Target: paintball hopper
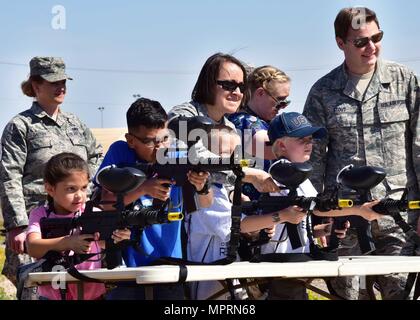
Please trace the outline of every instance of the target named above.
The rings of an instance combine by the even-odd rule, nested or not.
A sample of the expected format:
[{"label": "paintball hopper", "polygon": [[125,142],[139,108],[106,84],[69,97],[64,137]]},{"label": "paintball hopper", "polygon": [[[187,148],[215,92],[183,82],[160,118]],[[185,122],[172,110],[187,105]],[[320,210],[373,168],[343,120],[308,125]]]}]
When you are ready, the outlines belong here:
[{"label": "paintball hopper", "polygon": [[189,146],[197,141],[186,141],[190,132],[196,129],[200,129],[205,131],[205,132],[209,133],[214,126],[214,122],[210,118],[203,116],[187,117],[183,116],[179,116],[171,119],[168,123],[168,129],[172,130],[175,134],[175,137],[185,142]]},{"label": "paintball hopper", "polygon": [[369,166],[355,167],[352,165],[348,165],[339,172],[337,176],[337,183],[354,190],[368,190],[374,187],[380,183],[385,177],[386,173],[384,169],[379,167]]},{"label": "paintball hopper", "polygon": [[275,180],[281,184],[292,190],[295,189],[311,175],[312,171],[312,166],[308,163],[286,163],[281,160],[278,160],[271,165],[268,171]]},{"label": "paintball hopper", "polygon": [[130,192],[138,188],[147,178],[145,174],[140,170],[136,168],[130,167],[119,168],[114,165],[112,165],[103,168],[99,171],[96,178],[96,182],[109,191],[118,194],[125,194]]}]

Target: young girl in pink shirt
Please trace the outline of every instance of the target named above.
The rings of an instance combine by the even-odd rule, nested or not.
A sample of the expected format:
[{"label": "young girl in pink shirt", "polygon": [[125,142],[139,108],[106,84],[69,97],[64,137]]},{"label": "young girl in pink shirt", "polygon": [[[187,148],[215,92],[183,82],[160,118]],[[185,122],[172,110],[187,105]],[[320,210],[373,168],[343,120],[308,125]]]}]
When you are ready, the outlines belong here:
[{"label": "young girl in pink shirt", "polygon": [[[29,255],[37,259],[41,258],[49,251],[68,251],[73,254],[99,253],[75,267],[79,270],[88,270],[101,268],[100,255],[101,248],[104,244],[99,240],[99,233],[91,234],[79,234],[77,230],[66,236],[47,239],[42,239],[40,225],[40,219],[44,217],[53,218],[72,218],[83,213],[87,195],[87,189],[89,181],[89,169],[87,163],[74,153],[61,153],[52,157],[47,163],[44,175],[45,189],[48,195],[48,201],[47,205],[35,208],[30,214],[27,232],[27,246]],[[105,287],[102,283],[83,282],[84,290],[84,300],[93,300],[100,299],[105,292]],[[40,285],[38,291],[40,299],[61,300],[60,288],[51,285]],[[130,233],[128,229],[114,231],[112,238],[117,242],[130,238]],[[66,300],[77,300],[77,285],[68,283],[66,293]]]}]

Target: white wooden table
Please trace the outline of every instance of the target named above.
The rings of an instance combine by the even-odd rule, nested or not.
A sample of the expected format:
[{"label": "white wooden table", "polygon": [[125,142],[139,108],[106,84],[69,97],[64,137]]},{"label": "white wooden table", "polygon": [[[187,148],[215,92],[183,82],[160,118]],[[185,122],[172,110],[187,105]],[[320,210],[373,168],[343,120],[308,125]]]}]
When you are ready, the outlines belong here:
[{"label": "white wooden table", "polygon": [[[272,262],[251,263],[247,262],[237,262],[227,265],[187,265],[187,273],[186,282],[196,281],[219,280],[242,278],[264,278],[273,277],[296,278],[317,278],[358,275],[381,275],[395,273],[420,272],[420,257],[390,256],[350,256],[346,257],[340,257],[338,261],[319,261],[276,263]],[[139,284],[147,284],[170,283],[178,282],[179,278],[180,266],[162,265],[131,268],[121,267],[110,270],[106,269],[89,270],[79,271],[87,276],[109,282],[128,281],[134,281]],[[27,287],[50,283],[54,280],[73,282],[80,282],[65,271],[61,272],[30,273],[26,283]]]}]

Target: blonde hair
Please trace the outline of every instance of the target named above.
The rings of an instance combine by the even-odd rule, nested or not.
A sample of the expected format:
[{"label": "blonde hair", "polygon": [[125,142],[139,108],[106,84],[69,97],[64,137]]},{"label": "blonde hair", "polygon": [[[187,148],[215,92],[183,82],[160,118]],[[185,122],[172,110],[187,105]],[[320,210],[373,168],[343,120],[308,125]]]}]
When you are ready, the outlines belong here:
[{"label": "blonde hair", "polygon": [[252,73],[248,77],[249,92],[250,96],[259,88],[261,87],[270,92],[273,90],[274,83],[287,83],[291,81],[290,77],[288,76],[282,71],[275,67],[269,65],[265,65],[254,69]]}]

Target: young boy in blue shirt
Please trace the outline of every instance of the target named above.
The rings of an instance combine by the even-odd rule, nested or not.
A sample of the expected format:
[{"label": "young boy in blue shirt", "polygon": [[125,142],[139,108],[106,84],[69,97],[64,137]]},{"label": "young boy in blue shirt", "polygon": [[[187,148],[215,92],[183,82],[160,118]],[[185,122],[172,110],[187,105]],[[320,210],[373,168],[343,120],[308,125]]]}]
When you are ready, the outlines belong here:
[{"label": "young boy in blue shirt", "polygon": [[[112,144],[104,158],[99,170],[112,164],[126,166],[133,165],[137,163],[156,163],[156,155],[159,148],[170,146],[170,137],[167,128],[167,114],[159,102],[144,98],[140,98],[131,105],[126,114],[128,131],[125,136],[126,141],[117,141]],[[123,252],[123,258],[127,267],[135,267],[148,265],[157,258],[163,257],[182,258],[181,231],[181,221],[176,221],[165,224],[156,224],[144,228],[140,242],[140,252],[129,246]],[[153,177],[148,179],[135,190],[124,196],[125,206],[132,203],[136,206],[151,206],[153,198],[165,201],[169,198],[172,180]],[[120,285],[108,294],[108,299],[145,299],[144,288],[133,283],[129,285]],[[174,285],[155,285],[154,299],[184,299],[183,285]],[[188,181],[200,192],[205,186],[208,176],[207,172],[188,172]],[[212,192],[195,196],[199,207],[209,205],[212,199]],[[103,188],[102,193],[102,200],[115,200],[115,196]],[[136,236],[136,231],[132,231],[132,237]],[[104,206],[104,210],[113,208]]]}]

